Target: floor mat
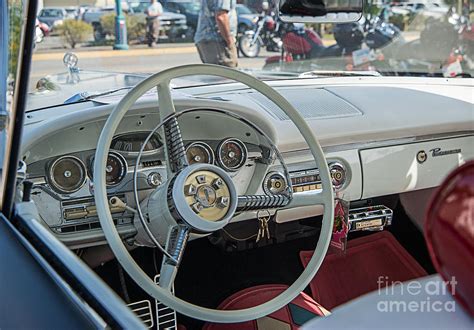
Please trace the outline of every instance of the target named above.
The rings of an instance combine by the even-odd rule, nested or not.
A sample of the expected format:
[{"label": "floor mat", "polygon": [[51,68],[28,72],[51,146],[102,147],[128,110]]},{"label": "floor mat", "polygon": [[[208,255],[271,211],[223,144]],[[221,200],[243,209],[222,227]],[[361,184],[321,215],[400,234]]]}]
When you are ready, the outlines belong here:
[{"label": "floor mat", "polygon": [[[330,310],[348,301],[384,286],[390,285],[395,281],[404,281],[428,275],[425,270],[416,261],[398,242],[390,232],[385,231],[349,241],[347,250],[344,256],[329,252],[317,274],[310,284],[313,298],[324,307]],[[302,263],[306,267],[314,251],[301,251],[300,256]]]}]

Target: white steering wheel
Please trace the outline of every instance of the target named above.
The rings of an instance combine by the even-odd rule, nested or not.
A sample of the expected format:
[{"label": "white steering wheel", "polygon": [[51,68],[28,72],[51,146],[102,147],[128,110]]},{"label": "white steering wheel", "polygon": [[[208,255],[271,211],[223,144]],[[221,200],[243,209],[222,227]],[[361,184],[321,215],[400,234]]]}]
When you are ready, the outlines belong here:
[{"label": "white steering wheel", "polygon": [[[113,252],[122,266],[134,281],[151,296],[180,313],[201,320],[220,323],[236,323],[256,319],[272,313],[283,307],[294,299],[310,282],[317,272],[326,254],[332,234],[334,206],[334,196],[330,174],[324,154],[313,132],[295,108],[283,97],[268,85],[249,75],[233,69],[212,65],[187,65],[166,70],[151,76],[138,84],[119,102],[106,121],[99,139],[94,162],[94,181],[95,201],[100,222],[106,238]],[[172,286],[189,234],[194,231],[211,233],[224,227],[233,217],[240,199],[228,174],[219,167],[208,164],[199,164],[187,165],[184,146],[180,133],[169,83],[172,79],[191,75],[212,75],[234,80],[258,91],[282,109],[298,129],[306,141],[319,169],[322,185],[322,191],[273,196],[262,195],[256,196],[245,196],[244,201],[249,208],[260,205],[262,201],[268,207],[277,207],[288,208],[311,205],[325,205],[321,231],[315,251],[309,263],[298,279],[285,291],[271,300],[255,307],[239,310],[220,310],[205,308],[185,301],[172,294]],[[168,179],[153,192],[145,203],[151,230],[156,242],[165,245],[163,260],[160,273],[159,286],[143,271],[130,255],[116,229],[109,208],[106,184],[106,163],[112,139],[121,120],[137,99],[155,86],[158,90],[158,105],[163,129]]]}]

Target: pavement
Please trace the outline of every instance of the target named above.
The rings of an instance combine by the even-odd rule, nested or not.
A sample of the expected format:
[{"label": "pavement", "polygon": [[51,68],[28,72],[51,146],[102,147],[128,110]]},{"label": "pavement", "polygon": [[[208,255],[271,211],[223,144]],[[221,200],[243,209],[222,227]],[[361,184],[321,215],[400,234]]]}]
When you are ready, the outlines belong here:
[{"label": "pavement", "polygon": [[146,56],[168,55],[179,54],[191,54],[196,53],[196,47],[192,44],[187,44],[178,47],[167,45],[167,47],[153,48],[133,48],[126,50],[114,50],[109,47],[106,48],[102,47],[95,47],[83,48],[75,50],[70,50],[50,52],[46,52],[44,51],[33,54],[33,61],[39,61],[62,60],[62,59],[66,51],[72,51],[82,59],[98,58],[123,57]]},{"label": "pavement", "polygon": [[[151,49],[145,45],[132,46],[129,50],[113,50],[112,46],[98,47],[81,47],[73,50],[56,48],[50,49],[46,49],[38,46],[32,58],[32,64],[30,76],[30,86],[34,86],[39,79],[47,75],[65,72],[66,68],[63,63],[62,59],[66,52],[74,52],[78,57],[78,68],[86,70],[92,70],[135,73],[154,73],[171,67],[188,64],[194,64],[201,63],[197,50],[194,44],[190,43],[162,43]],[[280,54],[275,52],[267,52],[263,48],[258,58],[239,58],[239,67],[255,69],[262,68],[267,57]]]},{"label": "pavement", "polygon": [[[73,50],[64,48],[59,37],[50,36],[45,38],[43,42],[37,45],[34,53],[30,77],[30,86],[34,86],[39,79],[50,74],[65,72],[66,68],[62,60],[65,52],[73,52],[79,57],[78,67],[84,70],[92,70],[131,73],[155,73],[168,68],[180,65],[201,63],[196,47],[193,43],[162,43],[153,48],[149,48],[145,45],[132,45],[129,50],[113,50],[112,46],[97,46],[91,47],[83,46]],[[253,69],[261,69],[267,57],[278,55],[278,52],[268,52],[262,48],[259,57],[253,58],[239,57],[239,67]],[[404,33],[405,40],[410,41],[419,37],[419,33]],[[322,40],[327,47],[332,44],[335,40]]]}]

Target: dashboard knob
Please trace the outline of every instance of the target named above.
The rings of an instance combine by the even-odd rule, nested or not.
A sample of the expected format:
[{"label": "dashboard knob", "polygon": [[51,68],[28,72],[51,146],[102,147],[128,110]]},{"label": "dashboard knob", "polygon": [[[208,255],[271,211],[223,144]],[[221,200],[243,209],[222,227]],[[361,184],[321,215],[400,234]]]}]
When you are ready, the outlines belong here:
[{"label": "dashboard knob", "polygon": [[153,172],[148,175],[147,181],[149,185],[155,187],[159,186],[162,182],[162,178],[160,173],[156,172]]},{"label": "dashboard knob", "polygon": [[269,195],[273,195],[283,193],[287,188],[288,187],[287,182],[285,178],[281,173],[277,172],[269,172],[265,178],[263,188],[265,193]]},{"label": "dashboard knob", "polygon": [[333,162],[329,164],[330,173],[332,178],[332,182],[335,189],[337,190],[341,189],[344,185],[346,181],[346,170],[343,164],[342,164],[338,162]]}]

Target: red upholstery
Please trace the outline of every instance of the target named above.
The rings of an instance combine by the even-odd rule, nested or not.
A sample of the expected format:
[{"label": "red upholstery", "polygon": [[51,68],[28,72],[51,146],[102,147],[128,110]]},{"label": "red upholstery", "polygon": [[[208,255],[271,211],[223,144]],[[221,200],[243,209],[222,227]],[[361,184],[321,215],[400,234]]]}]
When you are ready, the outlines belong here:
[{"label": "red upholstery", "polygon": [[[331,310],[335,307],[347,302],[366,293],[378,290],[379,284],[379,277],[383,276],[380,288],[397,281],[404,281],[428,275],[425,271],[416,261],[398,242],[391,233],[385,231],[349,241],[345,256],[333,253],[328,253],[320,269],[310,284],[311,289],[314,299],[323,306]],[[303,265],[307,265],[314,251],[302,251],[300,255]]]},{"label": "red upholstery", "polygon": [[[218,309],[223,310],[230,310],[250,308],[266,302],[278,295],[288,288],[286,285],[272,284],[270,285],[261,285],[242,290],[230,296],[219,305]],[[207,323],[203,329],[208,330],[236,330],[259,329],[258,325],[259,319],[246,322],[233,324],[225,324]],[[298,297],[294,299],[291,303],[319,316],[324,316],[321,306],[305,293],[301,293]],[[300,327],[292,320],[292,314],[288,306],[287,306],[269,315],[268,317],[286,324],[290,325],[290,329],[297,329]]]},{"label": "red upholstery", "polygon": [[[448,284],[450,290],[454,297],[474,317],[474,161],[470,161],[457,169],[446,178],[434,195],[429,206],[425,221],[425,237],[432,260],[438,272]],[[456,282],[453,287],[451,280],[454,276]]]}]

